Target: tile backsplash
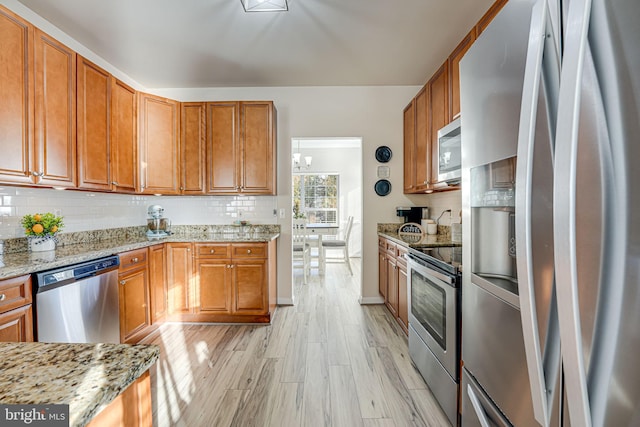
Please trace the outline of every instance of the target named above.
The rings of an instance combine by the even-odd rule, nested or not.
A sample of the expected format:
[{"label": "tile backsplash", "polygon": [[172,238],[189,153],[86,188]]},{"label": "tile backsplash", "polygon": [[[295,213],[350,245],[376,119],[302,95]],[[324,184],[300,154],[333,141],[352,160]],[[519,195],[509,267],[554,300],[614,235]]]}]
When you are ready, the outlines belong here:
[{"label": "tile backsplash", "polygon": [[165,215],[174,225],[207,224],[228,224],[238,219],[258,224],[272,224],[278,221],[274,213],[277,209],[277,201],[275,196],[157,196],[110,194],[91,192],[0,186],[0,238],[5,239],[25,236],[20,223],[21,217],[26,214],[49,212],[64,216],[64,232],[74,232],[146,225],[146,213],[148,205],[159,204],[165,209]]}]

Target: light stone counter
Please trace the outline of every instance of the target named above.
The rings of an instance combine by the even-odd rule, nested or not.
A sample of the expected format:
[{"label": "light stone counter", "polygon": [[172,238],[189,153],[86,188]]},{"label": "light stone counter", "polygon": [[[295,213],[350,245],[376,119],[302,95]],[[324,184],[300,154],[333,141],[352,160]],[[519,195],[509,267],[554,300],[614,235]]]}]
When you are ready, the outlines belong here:
[{"label": "light stone counter", "polygon": [[192,234],[180,234],[172,235],[162,239],[150,239],[145,236],[137,236],[123,235],[112,239],[94,242],[84,242],[60,246],[55,251],[41,252],[19,252],[0,255],[0,279],[14,277],[78,263],[167,242],[210,242],[223,243],[268,242],[279,237],[279,232],[254,232],[244,233],[240,232],[230,233],[215,232],[209,233],[201,232]]},{"label": "light stone counter", "polygon": [[0,404],[69,404],[70,426],[84,426],[105,406],[112,401],[156,362],[160,352],[159,347],[151,345],[23,343],[0,343]]}]

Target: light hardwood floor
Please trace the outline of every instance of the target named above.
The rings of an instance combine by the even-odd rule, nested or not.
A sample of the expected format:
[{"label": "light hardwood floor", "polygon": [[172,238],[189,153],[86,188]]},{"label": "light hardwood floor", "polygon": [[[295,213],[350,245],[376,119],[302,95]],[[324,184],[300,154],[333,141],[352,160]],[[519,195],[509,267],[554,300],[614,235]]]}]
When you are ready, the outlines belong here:
[{"label": "light hardwood floor", "polygon": [[350,276],[344,264],[328,264],[325,278],[313,273],[307,286],[301,283],[301,277],[296,276],[295,306],[279,307],[270,326],[249,326],[186,324],[164,324],[158,334],[149,342],[161,346],[161,358],[151,371],[154,426],[348,426],[446,426],[450,425],[408,356],[407,339],[384,306],[360,306],[357,301],[359,293],[359,262],[354,262],[354,277]]}]

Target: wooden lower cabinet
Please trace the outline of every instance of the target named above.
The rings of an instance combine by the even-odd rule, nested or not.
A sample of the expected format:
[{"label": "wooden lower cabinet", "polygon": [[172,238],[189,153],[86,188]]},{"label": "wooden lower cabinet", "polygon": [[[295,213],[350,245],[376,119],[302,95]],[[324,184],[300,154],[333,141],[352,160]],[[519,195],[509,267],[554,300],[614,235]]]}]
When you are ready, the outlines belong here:
[{"label": "wooden lower cabinet", "polygon": [[33,324],[32,307],[30,303],[29,305],[5,312],[0,314],[0,342],[33,342]]},{"label": "wooden lower cabinet", "polygon": [[0,281],[0,342],[33,342],[32,290],[31,285],[31,275],[17,277]]},{"label": "wooden lower cabinet", "polygon": [[150,376],[149,371],[146,371],[108,405],[97,414],[87,425],[87,427],[98,427],[102,426],[121,427],[152,427],[152,404]]},{"label": "wooden lower cabinet", "polygon": [[234,299],[233,308],[233,312],[237,314],[252,315],[265,315],[268,311],[268,303],[267,292],[268,294],[266,259],[261,260],[241,261],[237,261],[232,264],[233,283],[232,283]]},{"label": "wooden lower cabinet", "polygon": [[195,277],[197,282],[198,296],[198,313],[203,314],[223,314],[228,315],[232,313],[232,301],[231,288],[232,272],[230,266],[230,260],[222,260],[198,259],[196,262],[196,272]]},{"label": "wooden lower cabinet", "polygon": [[148,264],[151,310],[151,323],[155,324],[164,320],[167,314],[167,289],[166,266],[166,253],[164,244],[160,244],[149,247],[149,260]]},{"label": "wooden lower cabinet", "polygon": [[192,290],[193,260],[192,256],[191,243],[166,243],[168,295],[167,302],[168,315],[173,316],[185,314],[190,314],[192,311]]},{"label": "wooden lower cabinet", "polygon": [[147,248],[120,254],[119,284],[120,330],[121,343],[135,343],[148,334],[151,323],[149,296],[149,276],[147,258]]},{"label": "wooden lower cabinet", "polygon": [[398,322],[405,333],[408,333],[408,299],[407,276],[407,266],[406,261],[403,256],[408,250],[398,245],[383,237],[379,237],[379,290],[384,299],[386,305],[390,312]]}]

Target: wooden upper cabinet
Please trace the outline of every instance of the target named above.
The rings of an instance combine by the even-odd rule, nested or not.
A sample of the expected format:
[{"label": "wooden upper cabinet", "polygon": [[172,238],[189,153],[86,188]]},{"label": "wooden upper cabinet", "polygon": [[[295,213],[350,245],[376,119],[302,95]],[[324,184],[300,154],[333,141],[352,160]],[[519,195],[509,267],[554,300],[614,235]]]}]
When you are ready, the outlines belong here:
[{"label": "wooden upper cabinet", "polygon": [[33,110],[34,106],[33,69],[33,27],[27,22],[0,6],[0,68],[1,72],[0,81],[0,144],[2,151],[0,158],[0,182],[32,184],[37,179],[31,172],[38,172],[32,169],[33,153]]},{"label": "wooden upper cabinet", "polygon": [[446,61],[442,66],[433,76],[428,85],[430,89],[429,92],[429,155],[430,163],[428,166],[429,186],[432,187],[437,181],[438,159],[438,141],[437,134],[440,129],[449,123],[448,86],[448,64]]},{"label": "wooden upper cabinet", "polygon": [[181,139],[180,143],[181,149],[181,178],[180,189],[182,194],[205,194],[205,177],[206,173],[205,169],[206,137],[206,103],[181,103]]},{"label": "wooden upper cabinet", "polygon": [[215,194],[227,194],[236,193],[238,189],[236,182],[236,168],[239,139],[239,102],[214,102],[207,105],[207,173],[208,179],[207,192]]},{"label": "wooden upper cabinet", "polygon": [[452,53],[448,59],[449,85],[449,113],[448,122],[452,122],[461,111],[460,100],[460,78],[459,69],[460,61],[468,50],[473,44],[476,38],[476,30],[475,26],[460,43]]},{"label": "wooden upper cabinet", "polygon": [[276,165],[275,146],[276,140],[275,109],[271,101],[262,102],[241,102],[241,137],[240,170],[239,183],[241,192],[251,194],[265,194],[274,195],[276,191]]},{"label": "wooden upper cabinet", "polygon": [[427,189],[429,184],[430,164],[428,161],[428,155],[430,147],[429,142],[429,128],[428,128],[430,109],[429,99],[430,95],[430,88],[427,84],[418,94],[415,99],[415,108],[416,112],[415,125],[415,143],[414,160],[415,164],[414,168],[416,184],[415,191],[422,192]]},{"label": "wooden upper cabinet", "polygon": [[111,84],[112,80],[109,73],[82,57],[78,55],[77,66],[77,134],[78,168],[78,188],[101,190],[110,190],[112,186],[111,181],[110,162],[110,146]]},{"label": "wooden upper cabinet", "polygon": [[478,22],[476,26],[477,36],[479,36],[485,30],[495,17],[506,4],[508,0],[496,0],[495,2],[488,10]]},{"label": "wooden upper cabinet", "polygon": [[67,187],[76,187],[76,53],[39,30],[35,28],[34,59],[35,83],[35,109],[34,132],[35,156],[34,171],[37,176],[36,184]]},{"label": "wooden upper cabinet", "polygon": [[179,152],[179,102],[141,92],[139,103],[139,129],[140,151],[141,183],[142,192],[148,194],[179,194],[180,179]]},{"label": "wooden upper cabinet", "polygon": [[110,127],[111,183],[113,191],[132,193],[136,192],[138,185],[138,155],[137,124],[137,96],[135,90],[111,76],[111,118]]},{"label": "wooden upper cabinet", "polygon": [[207,171],[208,177],[207,192],[213,194],[276,194],[276,149],[276,111],[271,101],[257,101],[255,102],[213,102],[207,104]]},{"label": "wooden upper cabinet", "polygon": [[403,156],[404,176],[403,174],[404,186],[403,190],[405,194],[412,193],[415,188],[415,165],[414,161],[415,157],[414,153],[415,149],[415,99],[405,107],[403,114]]}]

